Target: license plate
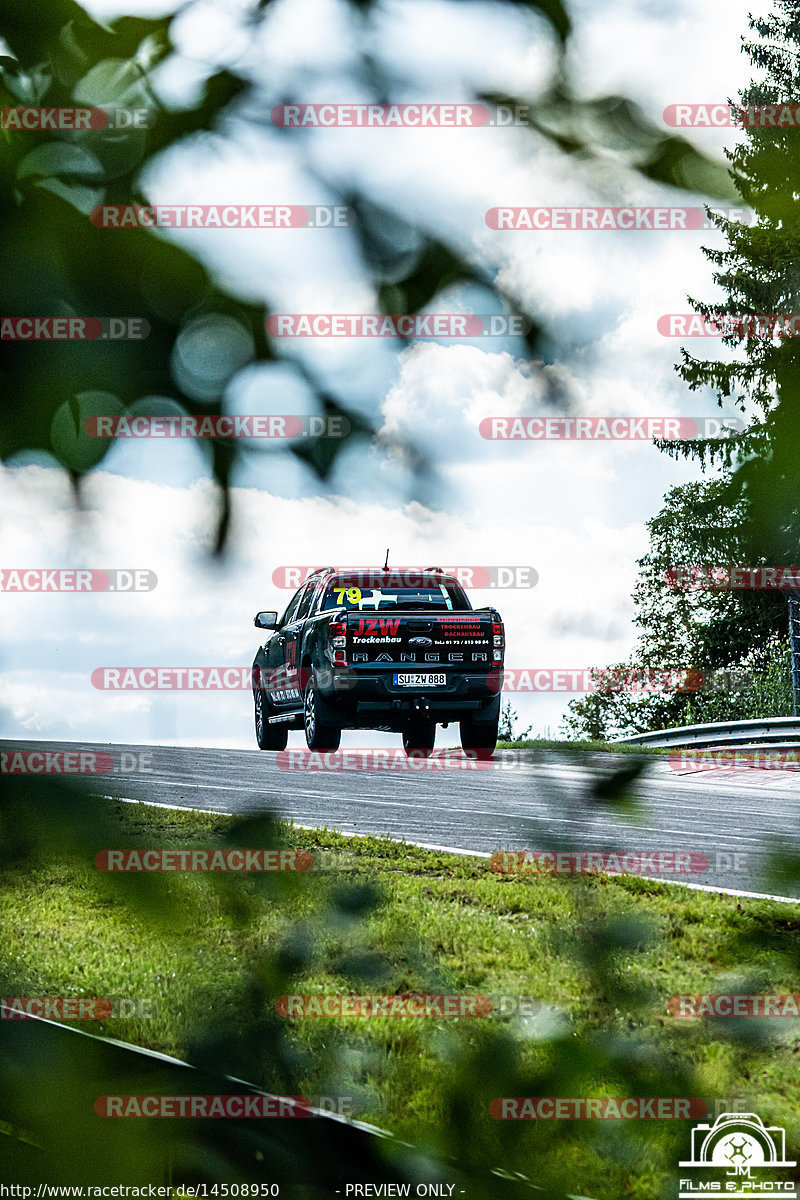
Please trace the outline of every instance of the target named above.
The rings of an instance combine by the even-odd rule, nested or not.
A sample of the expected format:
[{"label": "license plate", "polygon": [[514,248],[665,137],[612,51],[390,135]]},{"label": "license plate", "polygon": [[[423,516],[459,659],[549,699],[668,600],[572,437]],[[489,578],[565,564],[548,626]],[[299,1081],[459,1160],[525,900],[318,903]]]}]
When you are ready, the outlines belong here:
[{"label": "license plate", "polygon": [[405,687],[428,687],[445,686],[446,682],[446,677],[444,673],[395,673],[393,677],[394,686]]}]

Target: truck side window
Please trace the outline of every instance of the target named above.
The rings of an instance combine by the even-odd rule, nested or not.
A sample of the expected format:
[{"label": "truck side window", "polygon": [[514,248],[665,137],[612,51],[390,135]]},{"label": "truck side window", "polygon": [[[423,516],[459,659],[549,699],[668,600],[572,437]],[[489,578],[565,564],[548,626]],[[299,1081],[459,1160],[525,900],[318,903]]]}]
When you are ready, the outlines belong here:
[{"label": "truck side window", "polygon": [[290,623],[295,619],[300,600],[306,588],[304,584],[295,595],[290,602],[281,619],[280,624],[281,628]]},{"label": "truck side window", "polygon": [[309,613],[317,584],[317,580],[309,580],[302,594],[298,608],[294,619],[299,620],[304,619]]}]

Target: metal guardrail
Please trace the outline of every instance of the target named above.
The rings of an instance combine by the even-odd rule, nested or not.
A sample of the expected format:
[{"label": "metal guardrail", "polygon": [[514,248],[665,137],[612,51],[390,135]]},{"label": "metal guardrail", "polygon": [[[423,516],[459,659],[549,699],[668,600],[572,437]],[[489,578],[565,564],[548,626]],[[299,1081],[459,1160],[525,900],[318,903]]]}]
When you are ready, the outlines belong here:
[{"label": "metal guardrail", "polygon": [[[207,1066],[194,1066],[166,1054],[93,1034],[32,1014],[20,1019],[6,1001],[0,1001],[0,1177],[85,1185],[92,1182],[167,1183],[175,1170],[181,1180],[210,1163],[210,1176],[237,1182],[266,1179],[296,1200],[297,1194],[329,1195],[355,1180],[365,1184],[375,1179],[404,1182],[404,1172],[379,1150],[389,1140],[402,1149],[408,1144],[381,1129],[323,1109],[304,1106],[297,1111],[310,1119],[265,1120],[259,1116],[166,1122],[168,1133],[141,1132],[141,1126],[161,1125],[157,1119],[120,1121],[98,1119],[94,1104],[102,1096],[163,1094],[181,1096],[228,1094],[271,1097],[271,1092]],[[305,1168],[308,1178],[297,1180],[298,1164]],[[188,1138],[181,1127],[194,1125],[194,1137]]]},{"label": "metal guardrail", "polygon": [[[157,1119],[110,1121],[96,1117],[95,1101],[104,1096],[170,1095],[179,1097],[229,1095],[273,1097],[271,1093],[214,1067],[215,1052],[207,1047],[210,1063],[195,1066],[163,1053],[87,1032],[32,1014],[19,1019],[8,1001],[0,1000],[0,1179],[84,1186],[109,1183],[154,1184],[165,1187],[200,1179],[241,1184],[268,1181],[260,1196],[280,1195],[288,1200],[345,1196],[350,1185],[364,1195],[380,1181],[387,1194],[414,1194],[416,1185],[450,1178],[455,1196],[473,1186],[477,1195],[507,1200],[527,1200],[535,1186],[523,1174],[511,1178],[487,1163],[483,1174],[473,1167],[467,1172],[374,1125],[304,1103],[296,1114],[311,1118],[266,1120],[259,1116],[191,1118],[163,1123]],[[212,1191],[211,1183],[201,1195],[244,1195],[242,1188]]]},{"label": "metal guardrail", "polygon": [[675,728],[615,739],[620,744],[660,747],[694,747],[698,748],[737,747],[750,749],[769,748],[780,750],[800,747],[800,717],[776,717],[767,718],[702,724]]}]

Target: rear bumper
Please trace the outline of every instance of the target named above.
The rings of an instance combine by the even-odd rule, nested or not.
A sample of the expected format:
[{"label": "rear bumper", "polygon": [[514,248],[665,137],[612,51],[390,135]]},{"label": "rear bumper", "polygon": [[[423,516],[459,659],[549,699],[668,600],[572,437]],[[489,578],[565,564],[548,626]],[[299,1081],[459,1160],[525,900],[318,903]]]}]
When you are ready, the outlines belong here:
[{"label": "rear bumper", "polygon": [[479,720],[493,721],[499,712],[503,676],[502,669],[495,668],[490,672],[443,672],[447,677],[446,685],[440,687],[400,688],[393,683],[393,675],[409,668],[405,665],[368,669],[340,668],[317,675],[319,689],[340,724],[368,728],[382,727],[400,729],[414,719],[430,719],[440,723],[460,720],[468,717]]}]

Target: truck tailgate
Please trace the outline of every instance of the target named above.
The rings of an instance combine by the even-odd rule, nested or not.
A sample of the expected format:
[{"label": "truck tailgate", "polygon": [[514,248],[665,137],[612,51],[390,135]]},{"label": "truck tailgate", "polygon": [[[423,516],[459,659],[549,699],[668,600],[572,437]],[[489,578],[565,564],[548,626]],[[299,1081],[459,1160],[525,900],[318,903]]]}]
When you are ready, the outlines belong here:
[{"label": "truck tailgate", "polygon": [[470,611],[457,613],[435,612],[421,610],[371,615],[363,612],[347,613],[347,661],[354,666],[373,664],[415,665],[428,668],[487,671],[492,667],[493,621],[491,612]]}]

